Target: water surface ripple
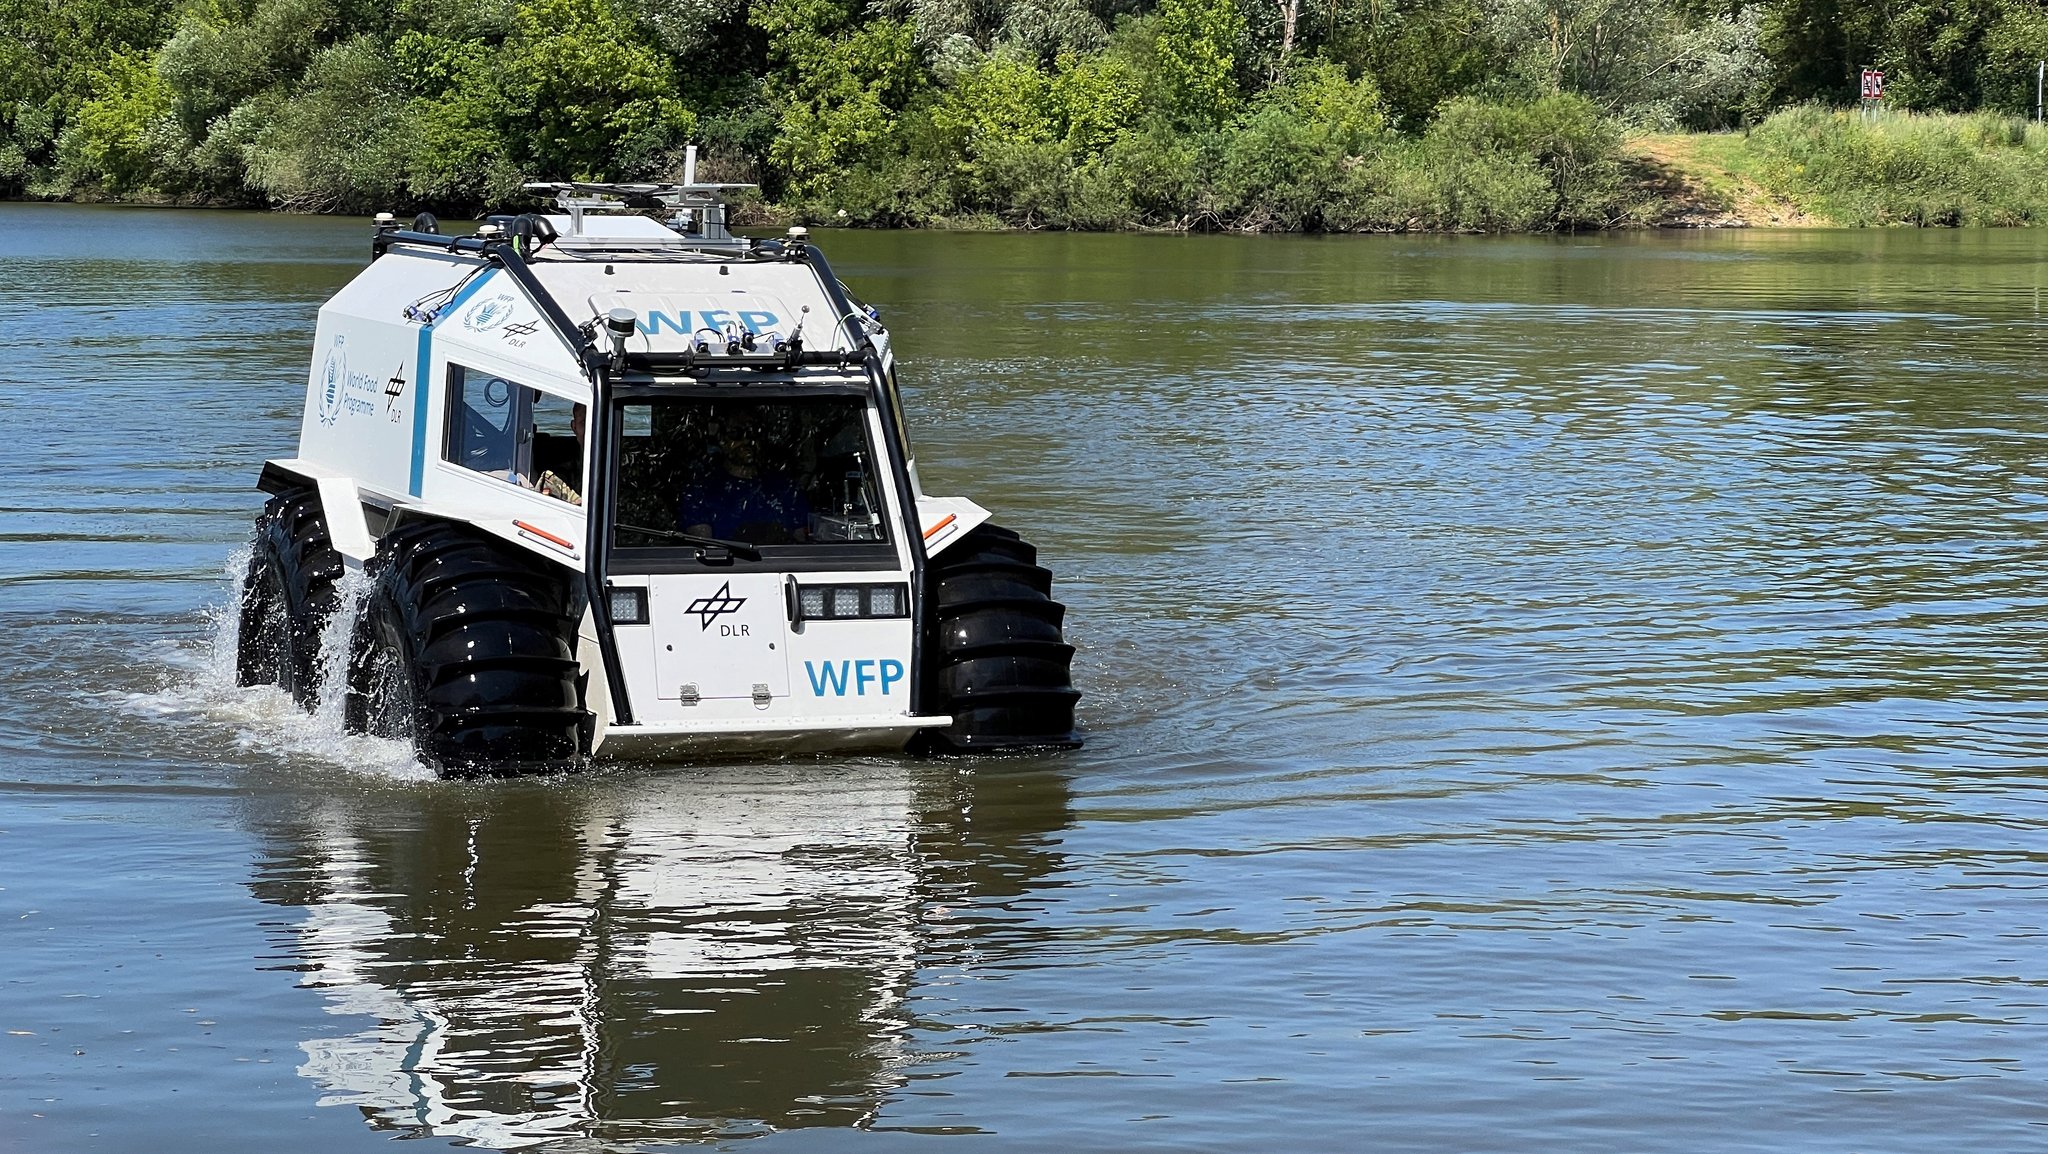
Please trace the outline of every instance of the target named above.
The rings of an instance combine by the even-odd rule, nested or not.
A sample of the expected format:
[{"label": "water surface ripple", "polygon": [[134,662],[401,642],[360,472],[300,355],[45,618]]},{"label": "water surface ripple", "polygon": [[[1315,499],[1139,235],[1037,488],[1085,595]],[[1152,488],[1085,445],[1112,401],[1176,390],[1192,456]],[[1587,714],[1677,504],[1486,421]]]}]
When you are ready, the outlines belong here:
[{"label": "water surface ripple", "polygon": [[875,759],[603,771],[570,782],[433,783],[398,750],[230,684],[219,624],[262,457],[290,451],[314,309],[367,255],[359,221],[0,205],[0,700],[0,1150],[373,1149],[392,1135],[497,1149],[632,1150],[702,1142],[811,1149],[964,1139],[1018,1149],[2028,1149],[2048,1141],[2048,878],[2044,594],[2048,581],[2047,240],[2026,233],[1774,232],[1582,239],[1210,238],[833,234],[834,265],[893,325],[927,487],[973,495],[1039,543],[1070,606],[1089,748],[1074,756],[952,763]]}]

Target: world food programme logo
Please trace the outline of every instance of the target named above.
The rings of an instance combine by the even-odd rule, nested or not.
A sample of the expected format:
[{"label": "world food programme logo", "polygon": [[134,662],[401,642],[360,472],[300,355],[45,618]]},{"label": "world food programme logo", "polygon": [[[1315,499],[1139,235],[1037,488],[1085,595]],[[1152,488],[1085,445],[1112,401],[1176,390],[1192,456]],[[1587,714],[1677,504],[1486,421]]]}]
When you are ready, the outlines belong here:
[{"label": "world food programme logo", "polygon": [[477,300],[464,313],[462,323],[467,330],[479,334],[493,331],[506,323],[513,314],[516,298],[509,294],[500,294],[492,298]]},{"label": "world food programme logo", "polygon": [[720,616],[736,612],[745,604],[746,598],[735,598],[730,595],[730,584],[728,580],[713,596],[696,599],[687,606],[685,613],[700,615],[703,630],[707,631]]},{"label": "world food programme logo", "polygon": [[322,425],[331,426],[335,424],[343,408],[347,375],[343,336],[337,335],[322,368],[318,386],[318,416]]}]

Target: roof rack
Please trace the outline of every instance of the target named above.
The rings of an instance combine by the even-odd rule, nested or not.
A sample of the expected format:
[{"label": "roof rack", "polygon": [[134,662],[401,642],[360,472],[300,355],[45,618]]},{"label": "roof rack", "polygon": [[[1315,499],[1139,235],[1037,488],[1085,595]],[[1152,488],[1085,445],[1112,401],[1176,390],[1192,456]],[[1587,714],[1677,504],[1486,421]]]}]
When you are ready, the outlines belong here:
[{"label": "roof rack", "polygon": [[[529,192],[552,193],[556,204],[569,216],[570,228],[563,235],[566,240],[584,236],[584,215],[589,212],[665,210],[673,214],[663,223],[691,241],[731,244],[735,240],[726,228],[727,190],[758,187],[747,183],[699,183],[688,180],[676,183],[529,182],[523,186]],[[694,177],[694,155],[686,169]]]}]

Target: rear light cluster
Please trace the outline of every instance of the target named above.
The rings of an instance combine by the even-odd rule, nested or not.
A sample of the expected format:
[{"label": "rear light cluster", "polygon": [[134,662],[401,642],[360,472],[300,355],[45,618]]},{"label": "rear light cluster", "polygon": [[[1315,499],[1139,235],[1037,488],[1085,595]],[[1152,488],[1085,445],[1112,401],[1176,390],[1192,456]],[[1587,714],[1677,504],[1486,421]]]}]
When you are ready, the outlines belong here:
[{"label": "rear light cluster", "polygon": [[856,619],[901,618],[909,615],[908,588],[903,584],[879,584],[835,585],[796,585],[794,621]]}]

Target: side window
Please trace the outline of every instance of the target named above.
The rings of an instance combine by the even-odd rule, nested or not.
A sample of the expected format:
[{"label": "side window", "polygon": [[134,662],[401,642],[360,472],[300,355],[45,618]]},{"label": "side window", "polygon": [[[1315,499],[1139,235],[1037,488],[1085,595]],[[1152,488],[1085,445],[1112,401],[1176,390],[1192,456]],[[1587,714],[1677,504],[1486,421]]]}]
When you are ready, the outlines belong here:
[{"label": "side window", "polygon": [[450,366],[448,430],[444,453],[448,461],[543,493],[558,500],[580,505],[583,467],[583,406],[488,373],[460,366]]},{"label": "side window", "polygon": [[574,504],[581,504],[585,432],[584,427],[584,406],[554,395],[534,392],[530,407],[532,423],[528,433],[529,444],[522,460],[524,481],[549,496]]},{"label": "side window", "polygon": [[531,390],[514,384],[499,376],[451,365],[446,459],[470,469],[507,476],[518,471],[521,431],[531,423],[521,410],[528,407]]},{"label": "side window", "polygon": [[886,381],[890,405],[893,412],[895,429],[902,451],[906,458],[914,456],[907,430],[906,416],[895,366],[892,363]]}]

